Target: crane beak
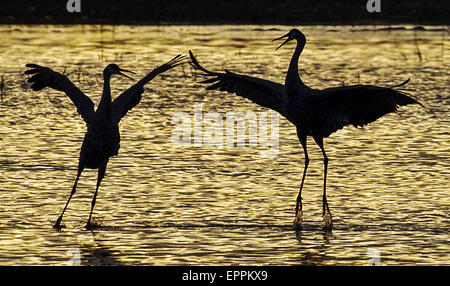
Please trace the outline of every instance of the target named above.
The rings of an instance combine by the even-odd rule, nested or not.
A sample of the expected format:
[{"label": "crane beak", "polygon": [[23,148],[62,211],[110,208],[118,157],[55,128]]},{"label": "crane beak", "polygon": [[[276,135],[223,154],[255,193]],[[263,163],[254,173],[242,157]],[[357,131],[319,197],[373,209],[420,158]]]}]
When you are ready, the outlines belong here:
[{"label": "crane beak", "polygon": [[132,80],[134,80],[134,79],[127,75],[121,72],[125,72],[129,73],[134,74],[136,73],[125,69],[119,68],[118,74],[119,74]]},{"label": "crane beak", "polygon": [[290,38],[289,37],[290,33],[288,33],[280,37],[273,39],[272,42],[283,39],[286,37],[288,38],[279,46],[274,50],[276,50],[280,49],[283,46],[292,39]]}]

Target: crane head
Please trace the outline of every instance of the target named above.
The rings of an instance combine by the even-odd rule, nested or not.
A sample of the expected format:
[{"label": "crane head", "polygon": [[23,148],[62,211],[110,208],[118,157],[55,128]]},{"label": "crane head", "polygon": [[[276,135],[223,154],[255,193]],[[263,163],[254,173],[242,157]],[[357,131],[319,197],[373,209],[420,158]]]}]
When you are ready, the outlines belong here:
[{"label": "crane head", "polygon": [[279,46],[275,49],[277,50],[283,46],[290,41],[295,39],[304,45],[306,42],[306,38],[304,34],[299,30],[294,28],[295,29],[292,29],[286,34],[282,36],[272,40],[272,42],[278,40],[280,40],[286,38],[286,40]]},{"label": "crane head", "polygon": [[118,74],[128,78],[132,80],[134,79],[124,73],[122,72],[126,72],[130,73],[135,74],[134,72],[120,68],[118,65],[114,64],[110,64],[104,69],[104,73],[111,75]]}]

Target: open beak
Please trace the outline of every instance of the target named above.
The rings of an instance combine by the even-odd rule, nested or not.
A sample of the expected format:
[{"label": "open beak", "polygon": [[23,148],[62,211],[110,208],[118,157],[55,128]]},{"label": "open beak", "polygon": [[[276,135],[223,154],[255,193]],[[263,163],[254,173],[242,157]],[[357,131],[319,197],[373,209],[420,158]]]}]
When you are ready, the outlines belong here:
[{"label": "open beak", "polygon": [[134,74],[136,73],[125,69],[119,68],[119,74],[132,80],[134,80],[134,79],[127,75],[121,72],[125,72],[129,73]]},{"label": "open beak", "polygon": [[272,40],[272,42],[283,39],[286,37],[288,38],[279,46],[274,50],[277,50],[283,46],[288,42],[290,41],[289,34],[289,33],[286,34],[278,38]]}]

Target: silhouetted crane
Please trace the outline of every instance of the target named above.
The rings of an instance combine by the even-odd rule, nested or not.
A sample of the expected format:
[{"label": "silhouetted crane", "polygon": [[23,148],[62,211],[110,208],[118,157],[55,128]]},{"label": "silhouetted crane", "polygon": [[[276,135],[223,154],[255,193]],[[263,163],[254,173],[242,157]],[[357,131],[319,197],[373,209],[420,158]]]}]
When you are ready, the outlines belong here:
[{"label": "silhouetted crane", "polygon": [[374,121],[388,113],[396,111],[398,107],[410,104],[422,104],[405,93],[392,89],[407,84],[408,80],[396,86],[384,87],[369,85],[358,85],[330,88],[323,90],[312,89],[304,84],[300,78],[298,71],[298,61],[301,53],[306,43],[306,38],[303,33],[296,29],[292,29],[289,33],[272,41],[286,39],[276,50],[292,40],[297,40],[296,48],[291,59],[284,85],[263,79],[234,73],[227,70],[223,73],[212,72],[202,67],[190,51],[193,67],[203,72],[203,76],[212,77],[200,82],[212,84],[205,89],[210,90],[217,89],[221,91],[226,91],[248,99],[264,107],[270,108],[278,112],[296,126],[298,138],[303,148],[305,159],[305,165],[296,204],[294,227],[301,227],[303,214],[301,194],[309,161],[307,150],[307,137],[311,136],[322,151],[324,160],[323,197],[323,207],[324,227],[328,229],[332,228],[332,217],[328,205],[326,195],[326,183],[328,160],[322,140],[347,125],[362,126]]},{"label": "silhouetted crane", "polygon": [[92,215],[96,200],[97,193],[101,182],[104,177],[109,158],[118,154],[120,143],[119,122],[126,114],[129,111],[139,103],[146,84],[159,74],[171,69],[183,63],[184,56],[179,55],[168,62],[154,69],[139,81],[112,101],[110,89],[110,80],[111,76],[116,74],[131,78],[122,72],[132,72],[122,69],[115,64],[111,64],[106,67],[103,72],[104,84],[103,93],[97,110],[94,110],[94,105],[92,101],[65,76],[48,68],[33,64],[26,64],[30,69],[24,73],[34,75],[27,80],[32,83],[31,88],[35,91],[48,87],[65,92],[75,105],[79,114],[81,115],[87,125],[87,129],[81,149],[79,158],[78,171],[70,196],[61,214],[55,222],[54,227],[59,228],[64,213],[72,197],[75,193],[78,180],[82,172],[85,168],[98,169],[98,175],[96,188],[91,205],[91,209],[86,228],[95,227],[91,222]]}]

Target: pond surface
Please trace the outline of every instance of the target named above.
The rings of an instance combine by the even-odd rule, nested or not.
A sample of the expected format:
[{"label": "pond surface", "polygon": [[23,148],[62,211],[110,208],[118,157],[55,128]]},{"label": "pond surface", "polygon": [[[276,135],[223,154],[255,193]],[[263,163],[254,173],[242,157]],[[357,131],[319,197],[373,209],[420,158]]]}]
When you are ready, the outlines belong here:
[{"label": "pond surface", "polygon": [[[137,72],[136,79],[178,54],[193,50],[200,62],[213,70],[226,69],[283,83],[293,48],[291,43],[277,51],[270,40],[286,33],[291,27],[269,26],[1,26],[0,31],[0,74],[4,79],[6,89],[0,109],[0,265],[66,265],[77,251],[84,265],[364,265],[378,254],[382,265],[450,265],[449,206],[450,170],[450,42],[447,30],[438,28],[389,30],[370,27],[304,27],[308,41],[300,60],[300,72],[304,83],[314,88],[356,84],[395,85],[411,77],[407,87],[431,112],[416,106],[402,107],[396,114],[390,114],[363,128],[346,127],[324,141],[329,161],[327,192],[334,223],[333,232],[322,231],[322,194],[323,164],[320,149],[309,140],[310,164],[303,192],[304,204],[304,229],[297,232],[292,229],[295,203],[304,163],[302,150],[293,127],[285,118],[279,118],[279,149],[274,156],[261,156],[265,146],[225,147],[174,144],[171,138],[177,126],[171,119],[182,111],[193,116],[195,103],[205,112],[217,112],[225,118],[228,112],[258,113],[270,111],[245,99],[219,91],[205,91],[198,75],[187,65],[176,68],[156,78],[147,85],[141,103],[121,121],[121,148],[118,156],[111,159],[99,192],[94,217],[103,227],[93,230],[84,229],[95,187],[97,172],[90,169],[84,172],[63,221],[66,227],[59,231],[52,228],[70,193],[76,174],[79,153],[85,130],[84,123],[65,94],[48,89],[38,92],[30,91],[24,71],[26,63],[38,63],[65,74],[98,105],[102,90],[102,70],[109,62]],[[116,77],[111,81],[113,98],[132,84],[129,79]]]}]

